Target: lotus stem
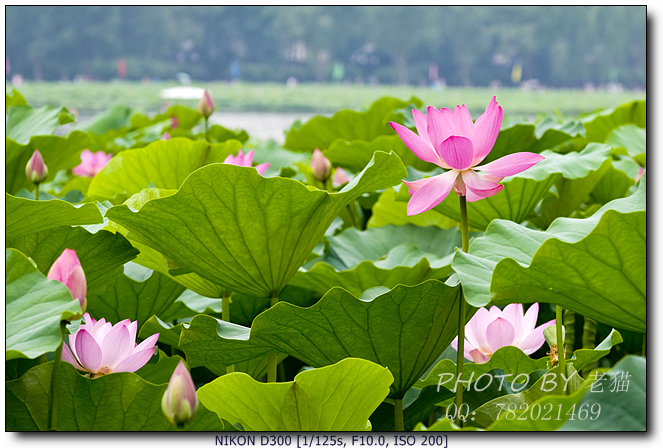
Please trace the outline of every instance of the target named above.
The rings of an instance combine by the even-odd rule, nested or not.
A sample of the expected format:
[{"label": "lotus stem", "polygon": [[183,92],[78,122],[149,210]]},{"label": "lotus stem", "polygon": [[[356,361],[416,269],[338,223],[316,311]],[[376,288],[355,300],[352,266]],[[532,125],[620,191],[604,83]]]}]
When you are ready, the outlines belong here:
[{"label": "lotus stem", "polygon": [[[267,370],[267,383],[277,382],[277,353],[268,353],[267,356],[268,367]],[[278,303],[278,292],[276,292],[271,294],[271,302],[270,306],[273,307]]]},{"label": "lotus stem", "polygon": [[67,321],[62,320],[60,323],[60,331],[63,338],[63,342],[58,347],[55,352],[53,369],[52,373],[51,396],[51,416],[49,428],[52,430],[57,430],[59,392],[60,386],[60,370],[63,346],[64,342],[64,337],[66,330]]},{"label": "lotus stem", "polygon": [[[565,364],[565,352],[563,336],[563,309],[560,305],[556,305],[556,328],[557,340],[558,362],[559,369],[560,374],[566,375]],[[559,382],[563,389],[562,394],[566,395],[567,391],[563,380],[560,375]]]},{"label": "lotus stem", "polygon": [[208,130],[209,126],[209,118],[207,117],[206,116],[204,120],[205,124],[205,140],[209,142]]},{"label": "lotus stem", "polygon": [[576,320],[574,312],[566,308],[563,313],[565,334],[565,343],[571,352],[573,351],[575,344],[575,322]]},{"label": "lotus stem", "polygon": [[[463,403],[463,390],[462,383],[458,386],[458,380],[462,379],[464,364],[464,344],[466,305],[461,286],[461,294],[459,306],[458,333],[457,372],[457,383],[455,403],[456,405],[456,414],[460,415],[459,411]],[[460,205],[462,244],[462,250],[467,253],[469,250],[469,228],[468,223],[466,197],[460,195]],[[462,427],[462,421],[458,419],[457,424]]]},{"label": "lotus stem", "polygon": [[35,201],[39,201],[39,183],[35,183]]},{"label": "lotus stem", "polygon": [[[226,322],[230,322],[230,292],[224,291],[222,298],[222,320]],[[232,373],[235,371],[234,364],[226,367],[226,373]]]},{"label": "lotus stem", "polygon": [[[597,326],[597,322],[589,318],[585,317],[584,319],[582,341],[582,349],[594,349],[596,344],[595,342],[596,338]],[[582,369],[582,374],[585,378],[590,373],[595,363],[590,363]]]},{"label": "lotus stem", "polygon": [[404,427],[403,402],[402,398],[394,400],[394,416],[395,432],[404,432],[405,428]]}]

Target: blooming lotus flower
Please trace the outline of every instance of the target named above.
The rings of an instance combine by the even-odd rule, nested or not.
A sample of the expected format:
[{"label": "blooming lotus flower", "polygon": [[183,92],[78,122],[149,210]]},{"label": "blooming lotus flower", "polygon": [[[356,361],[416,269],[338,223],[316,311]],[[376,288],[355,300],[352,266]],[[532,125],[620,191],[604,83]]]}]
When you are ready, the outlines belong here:
[{"label": "blooming lotus flower", "polygon": [[437,176],[410,182],[405,182],[412,197],[407,206],[408,217],[431,209],[444,200],[452,189],[460,196],[466,196],[467,201],[472,202],[495,195],[504,187],[498,183],[505,177],[514,175],[529,168],[545,158],[537,154],[525,152],[511,154],[484,165],[478,166],[492,150],[501,126],[503,115],[502,109],[494,96],[483,114],[473,123],[466,105],[456,106],[454,110],[429,106],[426,115],[416,109],[412,111],[418,135],[398,123],[392,122],[390,124],[408,148],[420,159],[437,165],[449,171]]},{"label": "blooming lotus flower", "polygon": [[320,150],[316,148],[313,153],[311,161],[311,166],[313,173],[315,177],[323,182],[328,179],[331,174],[331,170],[332,166],[330,161],[324,156]]},{"label": "blooming lotus flower", "polygon": [[[528,310],[526,314],[523,314],[523,304],[509,304],[502,311],[495,305],[489,310],[483,307],[479,309],[465,327],[464,358],[479,364],[487,362],[496,350],[505,346],[516,346],[528,355],[535,352],[544,344],[545,340],[543,332],[545,328],[555,324],[556,320],[550,321],[535,328],[538,316],[539,307],[538,303],[534,303]],[[458,344],[458,336],[451,343],[453,348],[457,350]]]},{"label": "blooming lotus flower", "polygon": [[136,346],[137,321],[131,323],[128,318],[114,325],[102,318],[98,322],[85,312],[84,321],[75,334],[69,335],[69,346],[63,343],[62,359],[72,364],[76,369],[96,375],[108,374],[114,372],[134,372],[146,364],[153,355],[159,334],[152,335]]},{"label": "blooming lotus flower", "polygon": [[74,168],[72,171],[74,175],[84,177],[93,177],[103,169],[113,156],[113,153],[105,153],[101,151],[93,153],[87,149],[82,151],[81,156],[82,163]]},{"label": "blooming lotus flower", "polygon": [[183,361],[180,360],[170,379],[168,387],[163,396],[161,404],[162,410],[167,419],[174,425],[181,425],[192,420],[197,409],[198,403],[195,386],[191,377]]},{"label": "blooming lotus flower", "polygon": [[198,111],[203,117],[207,118],[212,115],[215,109],[213,102],[207,90],[205,90],[203,95],[200,100],[198,104]]},{"label": "blooming lotus flower", "polygon": [[65,284],[70,291],[73,299],[79,301],[82,311],[86,311],[86,293],[87,289],[86,284],[86,278],[83,270],[75,251],[71,249],[65,249],[63,252],[53,264],[50,269],[47,276],[48,279],[55,280]]},{"label": "blooming lotus flower", "polygon": [[[224,160],[223,164],[229,164],[239,166],[251,167],[253,162],[254,149],[247,153],[245,156],[240,148],[237,156],[230,155]],[[271,163],[264,163],[256,166],[255,168],[258,170],[259,174],[263,175],[269,167]]]},{"label": "blooming lotus flower", "polygon": [[333,180],[333,184],[336,186],[340,186],[346,183],[350,182],[350,180],[347,174],[342,168],[338,167],[334,175]]},{"label": "blooming lotus flower", "polygon": [[29,180],[33,183],[41,183],[47,178],[48,174],[48,169],[44,162],[43,158],[38,149],[35,151],[29,160],[26,166],[26,175]]}]

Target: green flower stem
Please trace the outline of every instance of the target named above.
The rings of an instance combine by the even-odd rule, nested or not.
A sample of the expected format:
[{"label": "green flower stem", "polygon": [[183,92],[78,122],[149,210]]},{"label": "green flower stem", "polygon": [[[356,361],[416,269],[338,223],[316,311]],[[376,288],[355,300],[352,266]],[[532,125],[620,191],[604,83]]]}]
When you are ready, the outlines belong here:
[{"label": "green flower stem", "polygon": [[62,353],[64,341],[64,337],[66,330],[67,321],[60,321],[60,331],[63,338],[63,341],[56,350],[54,358],[54,362],[52,375],[51,394],[51,417],[49,427],[52,430],[57,430],[58,410],[58,403],[60,384],[60,372]]},{"label": "green flower stem", "polygon": [[[222,320],[230,323],[230,292],[224,291],[222,298]],[[233,373],[235,370],[234,365],[226,366],[226,373]]]},{"label": "green flower stem", "polygon": [[35,201],[39,201],[39,183],[35,183]]},{"label": "green flower stem", "polygon": [[[462,379],[464,364],[464,344],[466,304],[461,288],[461,295],[459,309],[459,316],[457,364],[457,381]],[[466,197],[460,195],[460,206],[462,242],[462,250],[467,253],[469,250],[469,228],[468,223]],[[462,385],[457,385],[455,402],[456,406],[456,415],[460,415],[460,410],[463,403],[463,389]],[[462,421],[458,419],[457,424],[462,427]]]},{"label": "green flower stem", "polygon": [[205,140],[208,141],[209,141],[208,131],[209,127],[209,118],[207,117],[204,118],[205,126]]},{"label": "green flower stem", "polygon": [[403,406],[403,402],[402,398],[394,400],[394,416],[395,432],[404,432],[404,423]]},{"label": "green flower stem", "polygon": [[646,331],[643,335],[642,353],[642,356],[645,357],[646,357]]},{"label": "green flower stem", "polygon": [[[563,336],[563,309],[560,305],[556,305],[556,329],[557,337],[558,359],[559,372],[566,375],[565,364],[565,352]],[[566,394],[568,392],[564,386],[564,382],[561,376],[558,380],[563,389],[562,394]]]},{"label": "green flower stem", "polygon": [[[277,353],[269,353],[267,356],[268,365],[267,372],[267,383],[277,382]],[[274,307],[278,302],[278,293],[272,293],[271,300],[271,307]]]}]

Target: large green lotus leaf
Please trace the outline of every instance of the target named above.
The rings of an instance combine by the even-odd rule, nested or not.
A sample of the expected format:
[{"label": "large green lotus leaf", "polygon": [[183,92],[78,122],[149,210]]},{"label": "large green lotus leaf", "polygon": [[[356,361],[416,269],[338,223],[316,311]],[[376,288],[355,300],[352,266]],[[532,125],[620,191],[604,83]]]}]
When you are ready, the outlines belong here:
[{"label": "large green lotus leaf", "polygon": [[573,364],[576,370],[580,371],[584,367],[589,364],[593,363],[610,353],[610,349],[623,341],[621,334],[617,330],[612,329],[609,335],[598,345],[593,349],[579,349],[574,352],[572,357],[566,361]]},{"label": "large green lotus leaf", "polygon": [[[161,401],[168,384],[155,385],[141,378],[138,374],[129,372],[114,373],[93,379],[82,376],[70,363],[62,362],[60,370],[60,392],[58,396],[58,419],[54,429],[61,431],[176,431],[176,427],[168,422],[161,409]],[[53,372],[53,362],[48,362],[32,369],[18,379],[6,383],[6,429],[10,431],[44,431],[49,429],[49,414],[51,407],[51,387]],[[224,424],[215,413],[209,411],[204,405],[200,403],[193,421],[185,425],[184,429],[190,431],[224,431]]]},{"label": "large green lotus leaf", "polygon": [[25,255],[13,249],[6,249],[6,360],[18,358],[36,358],[46,353],[55,351],[63,339],[60,329],[60,321],[72,318],[82,313],[79,301],[73,299],[68,289],[63,283],[53,280],[48,280],[32,263]]},{"label": "large green lotus leaf", "polygon": [[622,164],[613,160],[604,174],[596,184],[591,194],[592,199],[601,204],[606,204],[613,200],[623,198],[628,194],[629,190],[634,184],[634,178],[618,167]]},{"label": "large green lotus leaf", "polygon": [[7,240],[7,246],[15,248],[33,259],[39,269],[43,273],[48,273],[52,265],[65,249],[74,249],[86,276],[88,297],[103,293],[109,283],[113,283],[120,272],[122,265],[136,257],[138,251],[121,235],[102,230],[92,234],[83,227],[75,227],[62,226]]},{"label": "large green lotus leaf", "polygon": [[[403,401],[403,422],[405,431],[412,431],[419,422],[432,413],[436,406],[455,396],[454,393],[445,388],[441,388],[438,390],[437,386],[429,386],[420,392],[413,402],[406,403],[407,395]],[[372,431],[377,432],[396,431],[394,417],[394,406],[391,402],[384,401],[370,418],[373,425]]]},{"label": "large green lotus leaf", "polygon": [[456,247],[461,245],[460,231],[456,228],[445,230],[434,227],[421,228],[410,224],[402,226],[386,226],[360,231],[354,228],[348,229],[337,236],[328,238],[329,248],[326,254],[308,263],[295,274],[289,284],[309,289],[323,294],[335,286],[340,286],[358,297],[365,291],[374,287],[381,286],[392,288],[398,284],[413,285],[430,278],[439,279],[448,277],[452,272],[450,265]]},{"label": "large green lotus leaf", "polygon": [[153,315],[147,319],[143,325],[139,327],[139,338],[144,339],[154,334],[159,333],[159,342],[165,344],[175,347],[179,347],[179,342],[182,331],[182,327],[186,325],[181,323],[174,325],[164,322],[157,316]]},{"label": "large green lotus leaf", "polygon": [[393,378],[389,370],[366,360],[349,358],[329,366],[299,373],[292,382],[280,383],[259,383],[244,373],[232,373],[221,377],[201,387],[198,391],[201,404],[218,414],[220,418],[249,431],[352,431],[371,430],[369,417],[387,395]]},{"label": "large green lotus leaf", "polygon": [[[372,207],[372,213],[367,224],[368,228],[375,227],[379,227],[391,224],[399,226],[407,224],[412,224],[421,227],[435,226],[441,228],[446,229],[457,226],[457,222],[442,214],[434,210],[430,210],[416,215],[410,216],[407,215],[407,203],[397,200],[397,191],[393,188],[387,188],[379,197]],[[408,188],[403,184],[400,188],[405,190]]]},{"label": "large green lotus leaf", "polygon": [[[578,405],[575,418],[567,420],[559,430],[564,431],[647,431],[646,358],[639,356],[627,356],[621,360],[608,372],[603,375],[599,373],[595,376],[596,381],[592,388],[588,391]],[[588,412],[580,413],[583,409]]]},{"label": "large green lotus leaf", "polygon": [[108,321],[117,322],[126,319],[133,321],[138,321],[138,329],[153,315],[159,316],[171,306],[186,288],[163,274],[142,268],[129,262],[124,267],[124,274],[118,277],[113,283],[109,284],[105,291],[101,294],[96,295],[88,294],[87,298],[88,302],[87,309],[91,316],[97,320],[103,317]]},{"label": "large green lotus leaf", "polygon": [[[349,141],[358,140],[369,142],[381,135],[393,135],[394,131],[390,126],[388,120],[396,110],[408,106],[408,102],[388,97],[383,97],[372,104],[369,110],[365,112],[358,112],[350,110],[341,110],[332,117],[316,116],[300,127],[291,129],[286,135],[284,146],[286,149],[298,152],[313,152],[316,148],[324,151],[337,139]],[[415,101],[414,97],[411,101]]]},{"label": "large green lotus leaf", "polygon": [[[315,367],[328,365],[348,357],[367,359],[389,368],[394,376],[391,396],[402,397],[447,347],[457,332],[460,288],[448,286],[436,280],[430,280],[414,287],[399,286],[372,299],[359,299],[340,288],[331,289],[317,304],[309,308],[302,308],[286,303],[279,303],[256,317],[250,329],[220,321],[208,316],[196,316],[182,334],[180,347],[193,367],[215,361],[230,364],[273,351],[289,354]],[[471,308],[466,315],[469,319],[475,310]]]},{"label": "large green lotus leaf", "polygon": [[[506,375],[512,374],[511,381],[519,374],[530,374],[535,371],[543,369],[547,369],[547,363],[550,358],[543,358],[536,360],[532,359],[528,356],[520,349],[514,346],[504,346],[495,351],[488,362],[481,364],[472,363],[468,362],[464,363],[462,380],[469,380],[471,384],[481,376],[495,369],[503,370]],[[449,389],[453,389],[456,383],[456,376],[457,368],[456,363],[449,359],[444,359],[437,364],[426,377],[418,381],[414,386],[420,389],[433,385],[439,385]],[[467,388],[467,383],[459,383],[465,388]],[[483,387],[483,382],[488,380],[481,379]]]},{"label": "large green lotus leaf", "polygon": [[484,236],[473,241],[468,254],[457,252],[452,265],[462,282],[466,300],[474,306],[483,306],[490,302],[495,304],[544,302],[554,303],[611,326],[641,332],[645,330],[646,314],[646,175],[644,175],[637,192],[632,196],[610,202],[586,219],[557,218],[546,232],[529,229],[511,222],[498,220],[490,224]]},{"label": "large green lotus leaf", "polygon": [[113,134],[108,131],[116,131],[125,128],[130,129],[132,116],[136,113],[128,106],[118,104],[110,108],[110,109],[95,116],[82,129],[91,133],[91,134],[101,136],[105,134]]},{"label": "large green lotus leaf", "polygon": [[57,108],[50,106],[44,106],[40,108],[35,108],[25,105],[16,105],[9,107],[6,111],[6,137],[24,145],[28,143],[31,137],[38,135],[49,135],[62,125],[75,121],[75,117],[65,107]]},{"label": "large green lotus leaf", "polygon": [[397,184],[405,175],[406,171],[397,155],[378,152],[365,170],[336,194],[307,187],[296,180],[284,178],[263,178],[255,169],[223,164],[214,164],[201,168],[190,175],[174,196],[147,201],[138,212],[134,212],[125,205],[110,208],[106,213],[107,217],[129,231],[128,238],[152,247],[180,266],[182,273],[194,272],[209,281],[235,292],[256,296],[268,296],[281,290],[304,262],[341,209],[358,196]]},{"label": "large green lotus leaf", "polygon": [[625,124],[633,124],[638,127],[642,128],[646,128],[646,100],[640,100],[628,103],[612,109],[603,110],[591,115],[584,117],[579,120],[583,123],[586,130],[586,139],[591,142],[605,142],[611,132],[616,128]]},{"label": "large green lotus leaf", "polygon": [[75,206],[67,202],[57,199],[46,201],[37,201],[16,197],[6,194],[5,225],[5,236],[8,241],[31,234],[63,226],[98,224],[103,222],[103,218],[97,206],[91,203]]},{"label": "large green lotus leaf", "polygon": [[[263,355],[240,363],[233,364],[233,372],[242,372],[247,374],[253,378],[260,381],[265,381],[269,365],[268,356]],[[219,363],[217,364],[206,364],[205,368],[218,376],[221,376],[227,374],[227,366]],[[287,358],[287,355],[283,354],[277,354],[277,365]]]},{"label": "large green lotus leaf", "polygon": [[161,114],[158,114],[151,118],[145,115],[137,114],[131,116],[130,123],[131,127],[135,129],[146,127],[158,123],[167,121],[167,128],[170,129],[171,119],[172,117],[176,117],[178,121],[177,129],[191,130],[202,118],[198,111],[181,105],[173,105],[165,112]]},{"label": "large green lotus leaf", "polygon": [[[546,158],[522,173],[506,178],[501,183],[505,186],[501,192],[491,197],[467,204],[469,226],[483,231],[495,219],[505,219],[519,223],[527,219],[539,202],[546,194],[551,187],[562,178],[570,180],[582,179],[596,171],[600,170],[605,161],[610,157],[610,146],[598,144],[590,144],[579,153],[573,152],[566,154],[559,154],[552,151],[545,151],[540,154]],[[459,197],[451,192],[434,210],[459,221],[460,217],[459,206]]]},{"label": "large green lotus leaf", "polygon": [[[310,160],[310,154],[292,152],[285,149],[275,141],[271,140],[262,140],[254,142],[249,142],[245,147],[244,153],[254,149],[254,161],[257,163],[270,163],[270,166],[264,176],[279,175],[282,169],[291,169],[299,163],[304,164],[308,164]],[[300,174],[300,176],[303,181],[306,177]]]},{"label": "large green lotus leaf", "polygon": [[150,183],[160,189],[178,189],[190,173],[203,166],[212,163],[223,162],[228,155],[236,153],[241,148],[241,143],[233,140],[221,144],[211,145],[204,141],[194,141],[183,138],[175,138],[166,141],[160,140],[152,143],[145,147],[123,151],[112,159],[101,172],[96,175],[90,185],[87,192],[88,197],[111,199],[118,195],[131,196],[148,187]]},{"label": "large green lotus leaf", "polygon": [[26,165],[37,148],[40,152],[50,173],[45,182],[53,181],[60,170],[70,170],[81,163],[80,153],[87,148],[95,150],[94,142],[89,134],[81,131],[73,131],[66,137],[51,135],[41,135],[32,137],[27,144],[21,144],[8,138],[6,140],[6,166],[5,170],[6,176],[5,184],[7,193],[14,194],[23,189],[34,190],[34,184],[28,180],[25,174]]},{"label": "large green lotus leaf", "polygon": [[341,139],[334,140],[330,146],[322,152],[334,166],[340,166],[354,172],[358,172],[362,170],[371,159],[375,151],[394,152],[398,155],[406,166],[411,166],[420,171],[424,171],[428,172],[438,167],[431,163],[425,162],[417,157],[402,141],[399,136],[395,135],[380,135],[370,141],[360,140],[354,140],[350,141]]},{"label": "large green lotus leaf", "polygon": [[641,128],[631,124],[627,124],[614,129],[607,138],[605,143],[615,148],[622,149],[629,156],[633,158],[642,166],[646,166],[646,129]]},{"label": "large green lotus leaf", "polygon": [[19,93],[19,91],[11,87],[10,90],[6,92],[6,112],[9,107],[16,105],[28,106],[28,104],[24,97]]}]

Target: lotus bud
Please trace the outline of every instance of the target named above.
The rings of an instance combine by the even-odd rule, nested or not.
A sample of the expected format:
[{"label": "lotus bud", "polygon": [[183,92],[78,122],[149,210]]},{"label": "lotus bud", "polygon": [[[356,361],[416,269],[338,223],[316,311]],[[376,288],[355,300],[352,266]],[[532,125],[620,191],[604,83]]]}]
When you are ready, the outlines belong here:
[{"label": "lotus bud", "polygon": [[342,168],[338,167],[335,172],[333,179],[333,185],[336,186],[340,186],[345,184],[346,183],[350,182],[350,180],[347,174]]},{"label": "lotus bud", "polygon": [[[543,334],[546,341],[550,347],[557,347],[557,339],[556,326],[552,325],[544,329]],[[562,326],[562,340],[565,340],[565,327]]]},{"label": "lotus bud", "polygon": [[198,111],[203,117],[207,118],[212,115],[215,110],[213,102],[207,90],[205,90],[203,95],[198,104]]},{"label": "lotus bud", "polygon": [[197,410],[198,402],[194,383],[183,361],[180,361],[172,375],[167,389],[163,396],[161,404],[162,410],[166,418],[174,425],[181,426],[193,419]]},{"label": "lotus bud", "polygon": [[170,140],[171,138],[170,134],[168,132],[164,132],[162,136],[162,140]]},{"label": "lotus bud", "polygon": [[635,179],[635,183],[638,183],[645,172],[645,169],[642,167],[640,167],[637,174]]},{"label": "lotus bud", "polygon": [[74,300],[79,300],[82,311],[85,312],[87,304],[86,297],[87,286],[84,272],[75,251],[71,249],[65,249],[58,259],[54,263],[51,267],[46,278],[59,281],[65,284],[70,291]]},{"label": "lotus bud", "polygon": [[37,184],[43,182],[47,178],[48,174],[48,169],[44,162],[39,150],[35,150],[32,156],[28,162],[26,166],[26,175],[29,180],[33,183]]},{"label": "lotus bud", "polygon": [[174,129],[178,127],[179,126],[179,122],[177,116],[172,116],[171,119],[171,129]]},{"label": "lotus bud", "polygon": [[314,151],[311,161],[311,166],[313,173],[315,177],[323,182],[329,178],[331,171],[332,166],[330,161],[324,156],[320,150],[316,148]]}]

